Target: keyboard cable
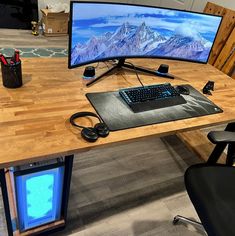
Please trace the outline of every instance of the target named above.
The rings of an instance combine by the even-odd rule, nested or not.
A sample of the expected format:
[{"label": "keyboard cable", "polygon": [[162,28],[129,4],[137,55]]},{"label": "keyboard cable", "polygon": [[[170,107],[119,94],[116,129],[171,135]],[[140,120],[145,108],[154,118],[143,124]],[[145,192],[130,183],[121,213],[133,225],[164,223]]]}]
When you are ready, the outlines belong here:
[{"label": "keyboard cable", "polygon": [[133,63],[129,62],[124,62],[127,64],[131,65],[133,68],[136,74],[136,76],[138,80],[142,86],[143,87],[145,87],[143,83],[142,83],[137,71],[135,65]]}]

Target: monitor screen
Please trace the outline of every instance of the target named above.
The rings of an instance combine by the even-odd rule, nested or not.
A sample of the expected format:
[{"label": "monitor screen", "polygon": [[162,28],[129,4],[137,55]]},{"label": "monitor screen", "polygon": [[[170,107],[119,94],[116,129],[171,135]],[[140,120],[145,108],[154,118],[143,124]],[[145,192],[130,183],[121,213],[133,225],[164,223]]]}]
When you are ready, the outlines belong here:
[{"label": "monitor screen", "polygon": [[199,13],[145,6],[133,5],[114,3],[82,2],[71,2],[69,53],[69,69],[78,66],[90,63],[112,59],[143,57],[150,58],[162,58],[182,60],[205,63],[208,61],[209,55],[213,45],[222,17]]}]

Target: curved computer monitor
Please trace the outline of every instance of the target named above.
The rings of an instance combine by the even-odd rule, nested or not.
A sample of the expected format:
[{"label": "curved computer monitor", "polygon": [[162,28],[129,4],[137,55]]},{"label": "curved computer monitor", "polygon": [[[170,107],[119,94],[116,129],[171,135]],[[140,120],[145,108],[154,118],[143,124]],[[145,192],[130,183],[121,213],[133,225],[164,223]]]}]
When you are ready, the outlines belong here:
[{"label": "curved computer monitor", "polygon": [[114,3],[71,1],[69,49],[69,68],[73,68],[79,66],[91,63],[113,59],[132,58],[161,58],[181,60],[203,63],[207,63],[215,39],[221,22],[222,17],[218,16],[192,12],[148,6]]}]

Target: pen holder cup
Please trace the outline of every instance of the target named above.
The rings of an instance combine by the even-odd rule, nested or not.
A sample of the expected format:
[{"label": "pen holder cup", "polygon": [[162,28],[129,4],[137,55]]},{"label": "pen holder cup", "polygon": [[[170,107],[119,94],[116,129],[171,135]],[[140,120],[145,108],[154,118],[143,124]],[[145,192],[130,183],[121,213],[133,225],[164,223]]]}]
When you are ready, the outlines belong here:
[{"label": "pen holder cup", "polygon": [[21,61],[20,61],[10,65],[11,64],[4,65],[3,61],[2,63],[1,61],[2,80],[3,86],[7,88],[17,88],[22,86],[22,76]]}]

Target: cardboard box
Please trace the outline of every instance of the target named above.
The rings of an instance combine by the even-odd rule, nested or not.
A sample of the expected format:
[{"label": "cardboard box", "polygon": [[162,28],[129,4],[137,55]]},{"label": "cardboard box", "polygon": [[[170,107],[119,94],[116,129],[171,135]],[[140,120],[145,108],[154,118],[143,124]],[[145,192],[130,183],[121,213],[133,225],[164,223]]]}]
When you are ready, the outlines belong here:
[{"label": "cardboard box", "polygon": [[46,9],[41,9],[42,15],[42,22],[43,32],[45,36],[56,36],[67,35],[68,31],[68,25],[69,17],[69,13],[59,12],[61,13],[50,12],[50,10]]}]

